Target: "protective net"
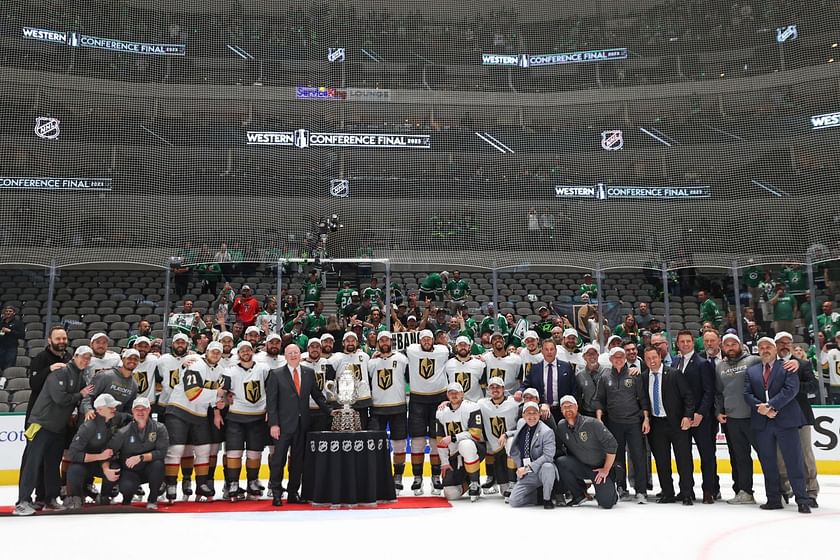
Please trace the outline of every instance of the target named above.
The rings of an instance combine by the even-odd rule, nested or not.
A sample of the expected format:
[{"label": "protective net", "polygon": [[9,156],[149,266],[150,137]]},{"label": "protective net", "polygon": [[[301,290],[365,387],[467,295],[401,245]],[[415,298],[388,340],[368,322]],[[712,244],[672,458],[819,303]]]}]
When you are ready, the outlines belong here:
[{"label": "protective net", "polygon": [[[837,258],[840,209],[837,194],[839,129],[838,2],[727,1],[578,3],[558,12],[547,2],[332,2],[286,1],[195,2],[18,0],[3,3],[0,134],[0,210],[4,214],[0,262],[60,266],[107,262],[164,266],[173,255],[204,263],[230,258],[269,263],[282,256],[378,257],[397,263],[491,267],[558,265],[586,268],[724,266]],[[343,227],[325,229],[322,220],[334,214]]]}]

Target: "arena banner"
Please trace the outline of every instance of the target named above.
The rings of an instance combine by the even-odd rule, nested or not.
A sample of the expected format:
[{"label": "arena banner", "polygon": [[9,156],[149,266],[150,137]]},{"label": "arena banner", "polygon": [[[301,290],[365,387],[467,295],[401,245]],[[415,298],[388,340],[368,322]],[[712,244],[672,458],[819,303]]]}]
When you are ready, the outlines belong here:
[{"label": "arena banner", "polygon": [[403,148],[426,149],[431,148],[431,136],[426,134],[375,133],[315,132],[304,129],[297,129],[293,131],[276,132],[268,131],[246,131],[247,145],[294,147],[301,149],[321,147],[336,148]]},{"label": "arena banner", "polygon": [[832,113],[811,116],[810,118],[812,130],[819,130],[827,128],[831,128],[840,126],[840,112],[836,112]]},{"label": "arena banner", "polygon": [[711,190],[709,186],[670,186],[658,187],[636,186],[616,186],[599,183],[595,185],[558,185],[554,187],[555,198],[589,198],[597,200],[636,198],[641,199],[670,199],[707,198],[711,197]]},{"label": "arena banner", "polygon": [[75,32],[67,32],[50,30],[31,27],[23,27],[22,31],[25,38],[56,44],[61,44],[76,48],[85,47],[124,53],[165,56],[186,56],[186,44],[151,43],[128,41],[90,36]]},{"label": "arena banner", "polygon": [[611,48],[609,49],[601,49],[549,54],[498,54],[482,53],[482,65],[515,66],[523,68],[593,62],[601,62],[628,59],[628,50],[624,48]]},{"label": "arena banner", "polygon": [[11,189],[67,190],[109,191],[112,190],[112,179],[108,178],[55,177],[10,177],[0,176],[0,188]]}]

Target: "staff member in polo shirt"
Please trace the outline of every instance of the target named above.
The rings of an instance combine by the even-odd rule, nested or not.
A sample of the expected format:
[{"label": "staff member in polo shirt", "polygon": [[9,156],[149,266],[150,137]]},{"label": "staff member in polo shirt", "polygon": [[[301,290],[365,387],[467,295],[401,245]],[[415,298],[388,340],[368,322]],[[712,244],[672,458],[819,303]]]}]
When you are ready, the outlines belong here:
[{"label": "staff member in polo shirt", "polygon": [[615,505],[618,499],[614,479],[610,473],[616,457],[617,443],[615,438],[600,420],[578,414],[577,400],[568,394],[561,399],[561,409],[564,416],[557,429],[558,439],[566,449],[566,455],[559,457],[556,462],[564,492],[571,492],[572,498],[565,506],[577,506],[587,499],[585,481],[592,480],[596,501],[601,508],[610,509]]},{"label": "staff member in polo shirt", "polygon": [[168,433],[164,425],[151,418],[151,406],[148,398],[140,397],[133,402],[132,409],[133,420],[117,432],[107,446],[113,451],[114,456],[119,463],[119,468],[115,464],[115,459],[110,461],[112,468],[120,469],[119,487],[124,503],[128,505],[142,483],[149,483],[149,496],[146,509],[157,509],[157,499],[164,480],[165,470],[164,460],[169,443]]}]

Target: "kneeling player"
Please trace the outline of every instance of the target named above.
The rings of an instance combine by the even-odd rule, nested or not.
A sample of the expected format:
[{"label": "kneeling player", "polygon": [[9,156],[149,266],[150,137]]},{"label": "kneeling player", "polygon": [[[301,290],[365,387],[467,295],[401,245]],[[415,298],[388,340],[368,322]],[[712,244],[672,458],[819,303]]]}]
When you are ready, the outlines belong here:
[{"label": "kneeling player", "polygon": [[464,393],[462,385],[454,381],[447,388],[448,404],[437,411],[437,446],[442,466],[443,486],[444,496],[449,500],[459,499],[467,490],[472,501],[477,500],[481,493],[479,476],[480,463],[486,453],[486,447],[483,441],[482,416],[478,404],[464,400]]},{"label": "kneeling player", "polygon": [[482,416],[482,424],[486,426],[485,435],[487,443],[487,455],[485,461],[487,476],[487,481],[482,486],[485,495],[497,493],[496,485],[497,483],[507,499],[509,495],[509,484],[516,482],[515,468],[512,461],[509,457],[505,446],[501,444],[499,440],[507,431],[512,430],[516,426],[519,415],[519,405],[512,396],[505,397],[505,383],[501,377],[492,377],[488,383],[489,396],[478,401]]},{"label": "kneeling player", "polygon": [[239,486],[243,452],[247,447],[246,458],[247,494],[249,499],[258,499],[263,495],[258,481],[262,453],[267,441],[268,430],[266,422],[266,397],[265,384],[269,370],[265,364],[253,362],[254,352],[249,342],[242,342],[237,346],[238,364],[229,367],[222,386],[233,395],[226,421],[226,430],[225,445],[227,461],[225,469],[226,493],[232,501],[241,498]]}]

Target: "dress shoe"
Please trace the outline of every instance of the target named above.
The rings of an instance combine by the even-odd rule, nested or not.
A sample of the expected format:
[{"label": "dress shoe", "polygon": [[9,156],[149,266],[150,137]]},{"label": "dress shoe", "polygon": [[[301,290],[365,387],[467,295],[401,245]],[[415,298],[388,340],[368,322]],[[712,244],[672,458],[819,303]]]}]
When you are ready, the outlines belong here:
[{"label": "dress shoe", "polygon": [[693,506],[694,501],[693,500],[691,497],[684,497],[682,500],[682,505],[687,506]]},{"label": "dress shoe", "polygon": [[296,492],[289,492],[287,496],[287,503],[290,504],[299,504],[304,503],[304,502]]},{"label": "dress shoe", "polygon": [[715,501],[712,493],[704,492],[702,503],[705,504],[714,504]]},{"label": "dress shoe", "polygon": [[812,509],[816,509],[819,508],[818,502],[817,502],[816,498],[810,498],[810,506]]},{"label": "dress shoe", "polygon": [[549,510],[555,509],[555,505],[554,505],[553,501],[549,500],[545,501],[544,500],[543,507],[544,509]]},{"label": "dress shoe", "polygon": [[719,490],[714,494],[714,498],[717,502],[718,501],[722,500],[722,496]]},{"label": "dress shoe", "polygon": [[776,510],[783,509],[784,507],[781,502],[782,501],[777,501],[775,502],[768,502],[764,504],[760,505],[760,509],[767,510]]},{"label": "dress shoe", "polygon": [[282,501],[279,495],[274,495],[272,498],[272,506],[275,507],[281,507],[282,505]]},{"label": "dress shoe", "polygon": [[805,514],[809,514],[811,513],[811,509],[808,503],[802,503],[798,505],[798,512],[801,513]]},{"label": "dress shoe", "polygon": [[676,497],[672,495],[663,495],[657,499],[656,503],[662,504],[675,503],[676,501]]}]

